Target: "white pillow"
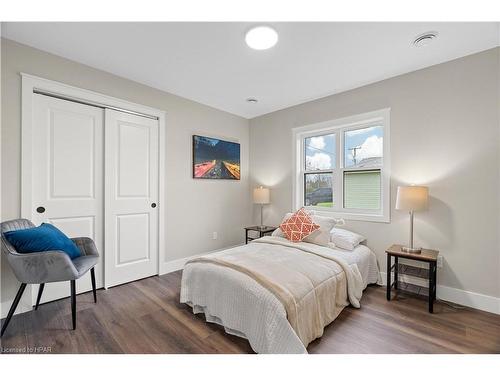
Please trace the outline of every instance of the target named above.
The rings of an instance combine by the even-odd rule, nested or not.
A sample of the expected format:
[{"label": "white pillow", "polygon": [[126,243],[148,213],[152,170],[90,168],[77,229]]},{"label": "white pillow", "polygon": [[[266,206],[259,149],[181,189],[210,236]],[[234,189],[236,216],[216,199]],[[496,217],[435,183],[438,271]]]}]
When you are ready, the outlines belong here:
[{"label": "white pillow", "polygon": [[[305,237],[303,241],[315,244],[322,246],[328,246],[330,242],[330,232],[335,225],[337,224],[337,220],[332,218],[316,215],[311,212],[307,212],[311,215],[311,218],[315,224],[320,225],[320,228],[309,235]],[[281,237],[286,237],[279,227],[272,233],[272,236]],[[286,213],[282,221],[282,222],[286,220],[292,216],[292,213]]]},{"label": "white pillow", "polygon": [[357,246],[366,239],[361,235],[356,233],[348,230],[337,228],[333,228],[330,232],[330,240],[338,247],[343,249],[352,251]]},{"label": "white pillow", "polygon": [[304,241],[307,242],[322,246],[328,246],[330,242],[330,231],[333,229],[337,222],[336,219],[317,215],[312,215],[311,217],[314,223],[320,225],[320,228],[304,238]]}]

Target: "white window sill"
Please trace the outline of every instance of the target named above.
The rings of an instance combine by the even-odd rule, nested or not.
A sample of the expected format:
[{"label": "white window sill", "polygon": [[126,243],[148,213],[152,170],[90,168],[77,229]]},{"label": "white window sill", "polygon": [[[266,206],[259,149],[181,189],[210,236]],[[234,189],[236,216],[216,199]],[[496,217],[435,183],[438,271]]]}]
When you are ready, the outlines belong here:
[{"label": "white window sill", "polygon": [[357,213],[338,211],[334,211],[330,209],[326,208],[311,206],[304,207],[309,211],[313,211],[320,216],[325,216],[339,219],[361,221],[373,222],[386,223],[390,223],[390,215],[385,215],[378,213],[374,214],[366,213]]}]

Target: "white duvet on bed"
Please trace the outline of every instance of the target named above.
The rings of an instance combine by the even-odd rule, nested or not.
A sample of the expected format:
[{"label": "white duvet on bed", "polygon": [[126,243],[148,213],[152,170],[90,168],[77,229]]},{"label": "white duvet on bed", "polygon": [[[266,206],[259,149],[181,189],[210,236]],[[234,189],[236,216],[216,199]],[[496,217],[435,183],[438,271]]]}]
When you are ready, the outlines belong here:
[{"label": "white duvet on bed", "polygon": [[[307,353],[306,349],[288,322],[284,306],[273,294],[250,277],[242,273],[227,267],[206,263],[188,263],[183,272],[181,288],[180,302],[189,304],[193,309],[193,313],[204,313],[207,321],[223,325],[227,333],[239,336],[248,339],[253,350],[258,353]],[[379,273],[375,254],[367,246],[359,245],[352,252],[340,249],[328,249],[351,264],[356,263],[363,279],[363,288],[372,283],[377,283],[379,279]],[[231,252],[234,248],[223,251]]]}]

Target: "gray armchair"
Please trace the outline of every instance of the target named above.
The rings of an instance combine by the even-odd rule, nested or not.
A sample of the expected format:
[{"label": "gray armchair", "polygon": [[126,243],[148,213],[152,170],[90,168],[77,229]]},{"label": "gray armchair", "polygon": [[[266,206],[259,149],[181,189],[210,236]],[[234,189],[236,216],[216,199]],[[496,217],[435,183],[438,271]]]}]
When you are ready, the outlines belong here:
[{"label": "gray armchair", "polygon": [[4,236],[4,232],[35,227],[33,223],[26,219],[18,219],[1,223],[0,227],[1,237],[1,246],[8,262],[12,268],[16,277],[21,283],[20,287],[9,311],[5,321],[2,327],[0,336],[2,337],[11,319],[27,285],[28,284],[40,284],[35,309],[38,309],[39,304],[43,291],[45,283],[65,281],[70,281],[72,317],[73,329],[76,329],[76,280],[83,276],[90,269],[93,290],[94,302],[97,303],[94,266],[98,263],[99,255],[92,239],[83,237],[75,238],[71,240],[78,246],[83,255],[72,260],[67,254],[59,250],[22,254],[17,252]]}]

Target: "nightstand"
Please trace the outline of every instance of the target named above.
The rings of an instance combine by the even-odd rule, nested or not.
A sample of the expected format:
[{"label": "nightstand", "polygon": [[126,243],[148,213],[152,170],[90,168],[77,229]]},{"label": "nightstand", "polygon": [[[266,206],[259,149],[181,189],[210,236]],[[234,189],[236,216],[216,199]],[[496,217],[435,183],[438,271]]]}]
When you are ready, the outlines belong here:
[{"label": "nightstand", "polygon": [[[410,253],[402,250],[403,245],[393,245],[386,250],[387,258],[387,300],[391,301],[391,290],[394,285],[394,290],[400,290],[407,293],[411,293],[421,295],[426,295],[428,298],[428,311],[433,314],[433,304],[436,298],[437,270],[437,261],[439,250],[422,249],[420,253]],[[398,279],[399,275],[406,275],[430,280],[428,282],[429,288],[419,286],[409,283],[403,282]],[[399,263],[399,258],[410,259],[428,263],[429,268],[423,268]],[[391,281],[391,273],[394,272],[394,282]],[[394,259],[394,264],[391,265],[392,256]]]},{"label": "nightstand", "polygon": [[[266,235],[271,234],[275,229],[276,231],[277,227],[267,226],[262,227],[258,226],[251,226],[249,227],[245,227],[245,243],[248,244],[248,242],[258,238],[260,238]],[[258,233],[258,237],[249,237],[249,232],[254,232]]]}]

